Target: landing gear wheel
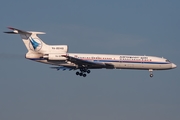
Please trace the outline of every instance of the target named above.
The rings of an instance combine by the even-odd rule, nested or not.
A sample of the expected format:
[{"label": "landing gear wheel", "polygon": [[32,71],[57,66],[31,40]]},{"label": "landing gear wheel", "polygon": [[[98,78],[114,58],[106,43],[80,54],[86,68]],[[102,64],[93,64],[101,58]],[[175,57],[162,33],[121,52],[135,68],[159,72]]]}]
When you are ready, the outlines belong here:
[{"label": "landing gear wheel", "polygon": [[151,79],[153,76],[153,74],[150,74]]},{"label": "landing gear wheel", "polygon": [[87,69],[85,68],[84,67],[83,72],[87,72]]},{"label": "landing gear wheel", "polygon": [[77,72],[76,71],[76,75],[79,75],[81,73]]},{"label": "landing gear wheel", "polygon": [[89,70],[87,70],[88,75],[91,71]]},{"label": "landing gear wheel", "polygon": [[84,74],[82,73],[78,74],[81,76]]},{"label": "landing gear wheel", "polygon": [[83,74],[83,77],[86,77],[86,74]]},{"label": "landing gear wheel", "polygon": [[83,70],[83,68],[80,68],[81,73]]},{"label": "landing gear wheel", "polygon": [[149,69],[151,79],[153,76],[153,69]]}]

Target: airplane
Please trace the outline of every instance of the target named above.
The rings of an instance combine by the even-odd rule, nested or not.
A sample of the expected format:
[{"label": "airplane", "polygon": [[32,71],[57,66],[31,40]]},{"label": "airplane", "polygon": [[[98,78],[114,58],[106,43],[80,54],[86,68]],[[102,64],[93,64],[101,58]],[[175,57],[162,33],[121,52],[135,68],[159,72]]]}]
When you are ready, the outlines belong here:
[{"label": "airplane", "polygon": [[150,74],[150,77],[153,77],[153,70],[167,70],[172,69],[178,67],[173,63],[171,62],[167,59],[160,57],[150,56],[130,55],[122,55],[100,54],[96,54],[74,53],[69,53],[68,50],[68,45],[49,45],[43,42],[37,35],[41,34],[45,34],[44,32],[26,31],[17,29],[12,27],[7,27],[12,31],[5,32],[3,33],[14,34],[19,34],[21,37],[28,51],[25,56],[25,58],[31,60],[47,64],[56,65],[50,68],[60,70],[78,70],[75,74],[81,76],[85,77],[91,72],[90,69],[126,69],[145,70],[149,70]]}]

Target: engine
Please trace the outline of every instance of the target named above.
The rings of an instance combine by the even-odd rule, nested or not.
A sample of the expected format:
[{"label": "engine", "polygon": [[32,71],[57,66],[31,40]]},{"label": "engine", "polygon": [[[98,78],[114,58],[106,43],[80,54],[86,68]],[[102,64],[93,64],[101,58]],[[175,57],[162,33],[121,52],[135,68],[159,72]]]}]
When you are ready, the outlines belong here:
[{"label": "engine", "polygon": [[64,54],[46,54],[42,57],[49,60],[60,60],[64,61],[68,59],[67,58],[62,56],[62,55],[66,55],[66,53]]},{"label": "engine", "polygon": [[33,53],[30,52],[26,53],[25,58],[31,59],[32,58],[41,58],[42,56],[42,54],[37,53]]},{"label": "engine", "polygon": [[49,51],[44,54],[43,57],[44,58],[48,60],[58,60],[63,61],[67,60],[67,58],[62,56],[62,55],[66,55],[66,54],[68,51],[68,46],[66,45],[49,45]]}]

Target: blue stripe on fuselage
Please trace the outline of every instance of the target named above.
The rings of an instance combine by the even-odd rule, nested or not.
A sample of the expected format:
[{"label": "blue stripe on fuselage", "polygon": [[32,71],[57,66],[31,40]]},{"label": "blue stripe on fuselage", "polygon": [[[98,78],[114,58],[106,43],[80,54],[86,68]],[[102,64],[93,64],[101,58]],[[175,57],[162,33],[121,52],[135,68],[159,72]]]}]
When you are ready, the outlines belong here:
[{"label": "blue stripe on fuselage", "polygon": [[[156,62],[150,61],[152,62],[148,61],[126,61],[112,60],[92,60],[95,62],[110,62],[114,63],[112,62],[125,63],[131,63],[144,64],[171,64],[168,62]],[[42,58],[30,58],[30,60],[46,60],[48,59]],[[84,60],[86,61],[91,61],[89,60]],[[81,59],[83,60],[85,59]]]},{"label": "blue stripe on fuselage", "polygon": [[134,63],[147,64],[170,64],[167,62],[156,62],[150,61],[152,62],[148,61],[126,61],[112,60],[94,60],[94,62],[113,62],[126,63]]}]

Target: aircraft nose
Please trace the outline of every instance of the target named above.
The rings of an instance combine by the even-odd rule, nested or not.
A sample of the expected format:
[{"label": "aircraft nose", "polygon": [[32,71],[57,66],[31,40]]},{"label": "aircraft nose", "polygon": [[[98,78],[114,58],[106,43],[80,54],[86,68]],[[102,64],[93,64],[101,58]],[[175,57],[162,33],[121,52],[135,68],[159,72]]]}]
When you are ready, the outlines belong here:
[{"label": "aircraft nose", "polygon": [[177,66],[177,64],[176,66],[173,62],[172,64],[172,68],[176,68]]}]

